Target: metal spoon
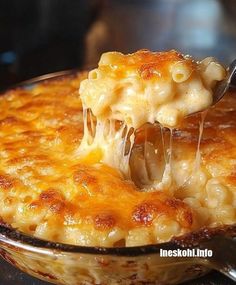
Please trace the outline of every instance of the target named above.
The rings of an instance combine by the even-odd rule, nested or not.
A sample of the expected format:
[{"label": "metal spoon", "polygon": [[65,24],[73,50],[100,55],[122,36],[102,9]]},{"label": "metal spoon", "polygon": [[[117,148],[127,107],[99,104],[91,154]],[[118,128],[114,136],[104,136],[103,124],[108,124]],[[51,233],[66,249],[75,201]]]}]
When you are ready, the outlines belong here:
[{"label": "metal spoon", "polygon": [[[228,70],[227,77],[223,80],[217,83],[213,93],[213,101],[211,106],[214,106],[218,101],[222,99],[222,98],[230,87],[236,87],[236,58],[230,65],[228,68]],[[186,116],[189,117],[202,112],[204,109],[203,110],[191,113]]]},{"label": "metal spoon", "polygon": [[214,91],[213,101],[212,105],[214,105],[223,97],[230,86],[236,74],[236,58],[230,65],[228,69],[228,74],[226,78],[218,83]]},{"label": "metal spoon", "polygon": [[236,281],[236,224],[231,225],[226,225],[221,227],[211,228],[203,228],[198,231],[187,234],[181,237],[176,237],[172,239],[177,245],[183,248],[192,248],[204,250],[211,250],[213,255],[210,257],[204,258],[198,257],[197,260],[200,264],[204,265],[212,269],[219,271],[233,280]]}]

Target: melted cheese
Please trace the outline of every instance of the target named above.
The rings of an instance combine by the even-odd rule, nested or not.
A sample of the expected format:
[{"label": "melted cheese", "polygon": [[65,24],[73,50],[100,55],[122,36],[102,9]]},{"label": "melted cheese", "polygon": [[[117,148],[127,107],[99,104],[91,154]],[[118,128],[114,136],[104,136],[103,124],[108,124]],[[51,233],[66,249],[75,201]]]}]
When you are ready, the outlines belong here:
[{"label": "melted cheese", "polygon": [[[87,79],[82,82],[80,88],[80,93],[84,108],[90,108],[96,117],[102,119],[118,120],[124,122],[127,127],[136,129],[148,122],[152,124],[157,121],[162,125],[168,127],[176,127],[186,115],[208,108],[212,102],[212,90],[216,82],[225,78],[225,71],[223,67],[215,61],[208,58],[201,62],[194,62],[192,58],[182,55],[175,51],[163,52],[151,52],[147,50],[142,50],[132,54],[125,55],[115,52],[109,52],[102,55],[97,69],[92,70],[89,74]],[[211,73],[207,72],[210,67]]]},{"label": "melted cheese", "polygon": [[[136,130],[146,123],[153,124],[158,121],[162,126],[170,129],[170,140],[168,152],[166,156],[165,167],[161,179],[153,179],[151,188],[147,173],[145,173],[145,167],[142,167],[143,177],[137,185],[151,189],[170,189],[172,182],[171,166],[172,148],[172,128],[179,126],[185,116],[209,108],[213,99],[213,89],[216,83],[224,78],[226,73],[223,67],[210,57],[200,62],[196,62],[188,56],[184,56],[174,50],[167,52],[151,52],[147,50],[142,50],[135,53],[126,55],[115,52],[110,52],[103,54],[97,68],[89,72],[88,79],[81,82],[80,93],[84,111],[84,124],[85,134],[79,149],[80,155],[87,155],[96,148],[102,153],[101,161],[120,170],[126,178],[131,178],[129,163],[131,151],[133,147]],[[92,133],[87,114],[91,110],[97,121],[95,132]],[[117,128],[116,124],[117,120],[121,122]],[[153,148],[152,152],[159,152]],[[148,155],[154,157],[153,153]]]},{"label": "melted cheese", "polygon": [[[125,179],[119,171],[100,162],[102,154],[97,148],[87,156],[80,156],[77,151],[84,133],[82,104],[78,93],[80,82],[87,77],[87,73],[41,83],[29,90],[16,89],[5,93],[0,98],[1,111],[0,116],[0,220],[26,233],[45,239],[71,244],[91,246],[130,246],[163,242],[170,240],[172,236],[177,236],[201,227],[236,223],[236,217],[236,98],[235,93],[229,94],[214,108],[210,110],[206,118],[201,143],[201,166],[196,177],[195,183],[185,184],[184,189],[180,187],[192,173],[194,168],[199,135],[198,126],[200,115],[192,116],[183,121],[181,129],[172,129],[172,154],[171,158],[172,178],[176,187],[169,194],[167,190],[150,192],[142,191],[130,180]],[[134,173],[138,175],[145,172],[140,171],[145,155],[149,179],[151,183],[155,177],[155,168],[161,169],[159,179],[162,176],[169,153],[170,130],[161,127],[157,124],[149,124],[136,131],[134,146],[130,154],[131,176],[135,181]],[[89,112],[88,121],[92,119],[94,123],[89,126],[89,132],[94,135],[96,122]],[[153,159],[148,154],[155,153],[155,162],[152,166]],[[118,122],[115,126],[118,130],[124,126]],[[130,148],[127,144],[127,154]]]}]

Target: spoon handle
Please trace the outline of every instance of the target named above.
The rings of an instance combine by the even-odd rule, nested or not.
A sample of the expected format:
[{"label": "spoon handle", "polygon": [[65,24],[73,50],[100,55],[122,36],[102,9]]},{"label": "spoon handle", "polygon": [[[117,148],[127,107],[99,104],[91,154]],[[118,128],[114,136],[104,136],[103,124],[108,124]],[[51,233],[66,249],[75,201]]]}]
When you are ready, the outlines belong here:
[{"label": "spoon handle", "polygon": [[219,271],[233,280],[236,281],[236,239],[230,238],[223,236],[216,236],[209,240],[204,242],[200,243],[199,248],[204,249],[212,250],[213,254],[213,256],[208,258],[207,259],[209,267],[218,271]]},{"label": "spoon handle", "polygon": [[230,75],[228,81],[230,85],[230,87],[236,88],[236,59],[230,64],[229,69],[229,73]]}]

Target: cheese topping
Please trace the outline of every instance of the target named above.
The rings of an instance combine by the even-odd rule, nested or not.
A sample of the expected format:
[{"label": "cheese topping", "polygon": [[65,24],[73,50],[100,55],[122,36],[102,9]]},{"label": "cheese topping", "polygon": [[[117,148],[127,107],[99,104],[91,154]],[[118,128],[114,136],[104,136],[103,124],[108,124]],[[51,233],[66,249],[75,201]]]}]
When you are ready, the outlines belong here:
[{"label": "cheese topping", "polygon": [[[101,160],[105,163],[122,171],[125,176],[130,178],[129,160],[134,141],[135,131],[147,123],[153,124],[157,122],[170,129],[180,125],[185,116],[209,108],[213,100],[213,90],[216,82],[222,80],[226,74],[225,69],[212,58],[207,58],[200,62],[196,62],[188,56],[184,56],[174,50],[167,52],[151,52],[147,50],[140,50],[135,53],[126,55],[116,52],[109,52],[102,55],[97,68],[89,72],[88,78],[81,82],[80,94],[84,110],[84,136],[79,151],[86,154],[97,148],[101,153]],[[171,142],[169,148],[169,154],[166,161],[166,166],[161,181],[154,183],[155,188],[169,187],[171,183]],[[95,127],[90,111],[97,118]]]},{"label": "cheese topping", "polygon": [[110,52],[103,54],[96,69],[90,71],[88,78],[81,83],[80,92],[81,97],[84,107],[91,109],[94,115],[98,118],[104,120],[118,120],[123,122],[130,128],[132,127],[136,129],[148,122],[152,124],[157,121],[162,125],[168,127],[176,127],[186,115],[208,108],[212,103],[212,90],[216,82],[222,80],[225,76],[225,71],[223,67],[211,58],[207,58],[201,62],[194,62],[190,57],[181,55],[175,51],[163,52],[151,52],[147,50],[142,50],[132,54],[125,55],[117,52]]},{"label": "cheese topping", "polygon": [[[191,116],[182,122],[181,129],[172,129],[172,136],[168,129],[155,124],[147,124],[135,132],[134,144],[130,156],[130,174],[133,181],[126,179],[115,169],[99,162],[103,159],[103,152],[107,148],[103,145],[97,145],[87,156],[81,156],[77,151],[84,133],[82,104],[78,93],[80,82],[87,77],[87,73],[80,73],[72,76],[42,82],[28,90],[20,88],[8,91],[0,97],[1,112],[0,117],[0,223],[5,223],[23,232],[40,238],[58,242],[87,246],[133,246],[165,242],[176,236],[205,227],[213,227],[224,224],[235,224],[236,218],[236,93],[228,93],[215,107],[210,109],[204,123],[204,130],[201,141],[201,165],[196,172],[196,150],[200,144],[198,125],[200,119],[199,115]],[[172,181],[175,185],[173,192],[167,194],[168,186],[161,191],[141,191],[133,182],[151,187],[155,181],[161,182],[167,160],[170,165]],[[87,118],[87,124],[92,146],[96,130],[96,119],[88,109],[84,114]],[[116,121],[113,126],[120,131],[120,138],[127,140],[126,155],[130,149],[130,135],[122,122]],[[107,144],[108,133],[104,132],[102,137]],[[111,130],[112,134],[117,135],[115,131]],[[194,171],[195,176],[189,179]],[[165,186],[170,182],[166,179]],[[172,155],[169,151],[172,146]],[[115,150],[111,146],[111,152]]]}]

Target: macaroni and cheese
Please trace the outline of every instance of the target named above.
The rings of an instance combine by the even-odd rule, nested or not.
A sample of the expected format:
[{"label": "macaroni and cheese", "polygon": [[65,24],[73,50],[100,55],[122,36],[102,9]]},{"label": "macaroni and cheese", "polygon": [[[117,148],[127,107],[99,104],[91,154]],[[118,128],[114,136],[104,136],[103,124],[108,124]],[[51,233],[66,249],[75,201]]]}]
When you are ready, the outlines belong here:
[{"label": "macaroni and cheese", "polygon": [[[187,114],[204,109],[212,103],[212,89],[216,81],[223,79],[225,70],[211,58],[198,63],[173,51],[162,53],[153,53],[146,51],[141,51],[134,54],[125,56],[119,53],[108,53],[103,56],[97,69],[88,73],[80,73],[74,76],[42,82],[31,89],[17,89],[6,92],[0,98],[1,113],[0,118],[0,218],[6,223],[26,233],[45,239],[66,243],[89,246],[130,246],[163,242],[177,236],[201,227],[236,223],[236,178],[235,174],[236,164],[236,97],[229,94],[215,108],[210,110],[205,120],[200,148],[201,152],[200,163],[196,164],[196,153],[199,143],[199,128],[200,114],[183,119]],[[163,180],[167,164],[171,173],[171,185],[167,175],[164,183],[160,186],[157,182]],[[162,123],[166,127],[160,127],[155,121]]]}]

